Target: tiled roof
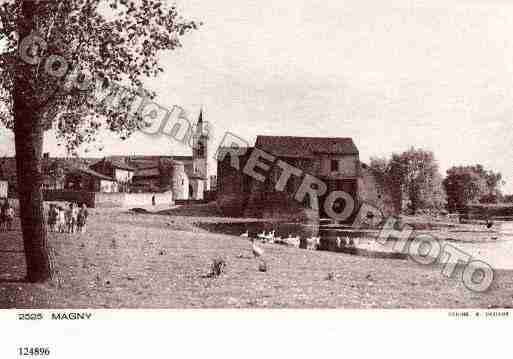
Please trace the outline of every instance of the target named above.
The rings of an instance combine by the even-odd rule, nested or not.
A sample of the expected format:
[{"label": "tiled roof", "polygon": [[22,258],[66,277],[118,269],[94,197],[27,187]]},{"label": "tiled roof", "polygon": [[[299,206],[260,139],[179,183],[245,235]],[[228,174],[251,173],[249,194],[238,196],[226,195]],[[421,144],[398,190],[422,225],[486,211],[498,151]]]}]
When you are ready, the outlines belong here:
[{"label": "tiled roof", "polygon": [[334,138],[312,137],[275,136],[258,136],[256,142],[255,147],[279,157],[312,158],[319,154],[352,155],[358,154],[358,150],[351,138]]},{"label": "tiled roof", "polygon": [[102,163],[106,163],[110,164],[113,168],[116,168],[129,171],[135,171],[135,169],[122,161],[117,159],[109,158],[105,158],[100,161],[90,166],[94,168],[98,165]]},{"label": "tiled roof", "polygon": [[93,170],[84,168],[78,168],[74,170],[70,173],[79,173],[84,174],[100,179],[104,180],[115,181],[115,179],[97,172]]},{"label": "tiled roof", "polygon": [[157,167],[153,167],[149,168],[139,169],[135,172],[134,177],[151,177],[160,176],[160,169]]}]

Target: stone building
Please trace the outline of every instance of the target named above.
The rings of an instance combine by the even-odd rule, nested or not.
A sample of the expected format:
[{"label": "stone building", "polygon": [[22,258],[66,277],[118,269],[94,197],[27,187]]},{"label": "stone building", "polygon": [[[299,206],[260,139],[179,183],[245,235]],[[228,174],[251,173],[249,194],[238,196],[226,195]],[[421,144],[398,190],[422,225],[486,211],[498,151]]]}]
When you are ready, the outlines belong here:
[{"label": "stone building", "polygon": [[119,183],[113,178],[93,170],[83,168],[85,169],[76,169],[66,174],[65,186],[65,190],[76,191],[96,192],[111,193],[115,193],[119,192]]},{"label": "stone building", "polygon": [[[115,183],[117,185],[110,185],[111,191],[128,192],[165,192],[169,190],[173,190],[173,198],[179,200],[201,200],[205,198],[205,192],[210,189],[208,174],[208,144],[209,138],[207,124],[203,118],[203,111],[200,111],[199,117],[195,127],[191,128],[192,146],[192,154],[188,156],[158,155],[152,156],[133,155],[119,156],[109,156],[102,159],[94,158],[51,158],[49,154],[45,154],[43,161],[44,188],[49,190],[64,189],[64,177],[76,178],[82,178],[81,183],[88,183],[82,187],[93,188],[98,188],[98,186],[90,186],[91,182],[86,178]],[[9,183],[9,191],[16,192],[16,161],[14,157],[0,158],[0,176]],[[52,166],[58,162],[63,169],[63,185],[53,185]],[[104,189],[108,188],[106,183]]]},{"label": "stone building", "polygon": [[[218,159],[217,188],[217,204],[226,215],[306,221],[329,217],[330,211],[337,213],[349,213],[345,218],[348,223],[352,220],[360,205],[364,202],[374,205],[386,212],[390,209],[385,200],[386,196],[370,172],[360,163],[358,150],[351,138],[331,138],[272,136],[258,136],[254,147],[237,149],[229,148],[220,149]],[[345,193],[350,197],[347,201],[342,198],[334,199],[328,195],[336,191]],[[347,202],[351,202],[352,207],[347,207]],[[321,191],[322,186],[326,187],[326,191]],[[323,193],[314,195],[318,191]]]},{"label": "stone building", "polygon": [[108,177],[115,180],[118,184],[118,191],[123,192],[129,192],[129,187],[132,182],[133,177],[135,173],[135,168],[132,167],[121,161],[114,159],[109,158],[105,158],[100,161],[90,166],[90,170]]},{"label": "stone building", "polygon": [[173,198],[177,200],[202,200],[205,196],[205,192],[210,189],[208,175],[208,145],[209,137],[203,117],[203,110],[200,113],[193,136],[192,156],[129,156],[125,157],[126,163],[136,169],[132,181],[132,187],[136,189],[142,189],[150,187],[165,190],[171,189],[173,192]]}]

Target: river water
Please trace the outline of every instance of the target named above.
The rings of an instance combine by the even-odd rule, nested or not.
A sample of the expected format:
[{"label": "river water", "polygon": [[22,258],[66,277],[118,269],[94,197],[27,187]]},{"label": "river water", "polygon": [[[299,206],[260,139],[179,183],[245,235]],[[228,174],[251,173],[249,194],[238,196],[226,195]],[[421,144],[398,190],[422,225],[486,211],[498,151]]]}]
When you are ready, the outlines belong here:
[{"label": "river water", "polygon": [[[400,240],[388,240],[384,244],[377,240],[379,230],[356,230],[348,227],[319,224],[280,223],[260,222],[250,222],[248,223],[219,223],[199,224],[205,229],[214,232],[238,236],[247,231],[252,238],[263,232],[275,231],[275,237],[320,237],[325,242],[335,242],[337,237],[346,240],[350,239],[354,243],[353,248],[330,248],[329,250],[344,252],[356,255],[362,255],[374,257],[395,258],[407,259],[408,243]],[[422,236],[427,242],[432,243],[434,248],[430,254],[438,254],[437,247],[441,248],[441,253],[454,248],[470,256],[474,260],[480,260],[487,263],[495,269],[513,269],[513,222],[496,222],[492,228],[488,229],[483,226],[443,226],[432,228],[428,230],[415,230],[415,236]],[[426,243],[421,248],[421,253],[425,254],[429,249],[430,245]],[[453,256],[449,261],[453,261],[457,258]]]}]

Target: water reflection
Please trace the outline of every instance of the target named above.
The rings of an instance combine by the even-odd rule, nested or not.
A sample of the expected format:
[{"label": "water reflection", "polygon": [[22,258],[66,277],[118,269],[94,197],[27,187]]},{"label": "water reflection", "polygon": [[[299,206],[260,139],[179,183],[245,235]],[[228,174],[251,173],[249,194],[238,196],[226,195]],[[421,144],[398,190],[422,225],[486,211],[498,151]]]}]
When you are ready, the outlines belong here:
[{"label": "water reflection", "polygon": [[[298,237],[303,240],[314,237],[320,237],[317,247],[309,244],[303,248],[315,249],[376,258],[407,259],[409,242],[397,240],[390,240],[384,245],[376,241],[379,230],[352,229],[346,226],[325,224],[309,224],[278,222],[268,222],[256,221],[254,222],[224,223],[203,223],[198,225],[208,231],[239,236],[247,231],[249,237],[257,238],[259,234],[267,233],[274,231],[274,239],[285,239],[277,243],[299,247],[300,241],[285,241],[290,237]],[[486,231],[479,228],[466,229],[449,226],[441,227],[437,230],[416,230],[415,234],[430,233],[434,241],[439,241],[442,246],[449,244],[456,247],[472,256],[473,258],[485,261],[495,268],[513,269],[513,223],[497,224],[493,231]]]}]

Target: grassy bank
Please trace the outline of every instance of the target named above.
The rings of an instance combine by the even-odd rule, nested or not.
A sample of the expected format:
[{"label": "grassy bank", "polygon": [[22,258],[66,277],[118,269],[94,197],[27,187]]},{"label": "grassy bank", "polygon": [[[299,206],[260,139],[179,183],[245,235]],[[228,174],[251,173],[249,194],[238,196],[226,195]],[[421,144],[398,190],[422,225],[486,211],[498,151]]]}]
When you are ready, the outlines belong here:
[{"label": "grassy bank", "polygon": [[[178,210],[169,211],[162,209],[159,214],[133,214],[119,210],[92,210],[88,234],[51,234],[50,241],[55,254],[57,280],[52,283],[35,285],[21,282],[25,270],[20,232],[0,233],[0,308],[256,308],[413,308],[510,307],[513,303],[513,272],[499,271],[491,289],[484,293],[474,293],[465,288],[458,278],[449,279],[441,275],[439,268],[422,266],[406,260],[380,259],[354,256],[346,254],[304,250],[262,243],[269,271],[260,273],[257,260],[252,257],[251,246],[247,240],[234,236],[210,233],[196,226],[196,222],[203,219],[212,222],[228,220],[211,215],[196,215],[192,212],[182,217]],[[208,277],[210,266],[214,258],[222,258],[226,263],[225,272],[217,278]]]}]

